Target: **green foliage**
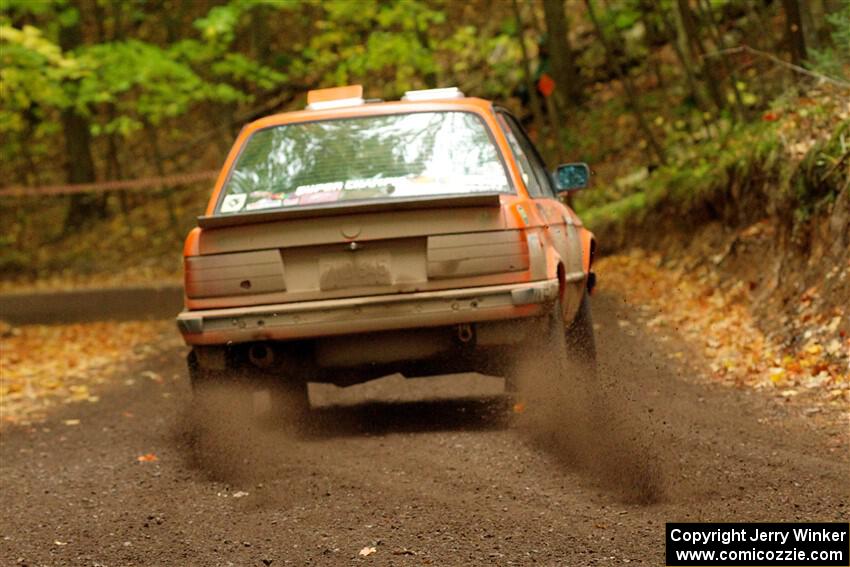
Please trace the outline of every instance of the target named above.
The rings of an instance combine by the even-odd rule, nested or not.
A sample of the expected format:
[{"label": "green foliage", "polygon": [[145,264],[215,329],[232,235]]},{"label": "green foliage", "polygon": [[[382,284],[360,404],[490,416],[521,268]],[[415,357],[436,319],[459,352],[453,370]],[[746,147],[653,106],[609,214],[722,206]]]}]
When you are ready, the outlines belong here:
[{"label": "green foliage", "polygon": [[279,10],[293,10],[299,6],[298,0],[232,0],[227,4],[213,7],[205,16],[196,20],[193,25],[201,34],[205,41],[225,45],[229,45],[234,41],[240,25],[244,21],[244,16],[254,9],[266,6]]},{"label": "green foliage", "polygon": [[[510,1],[491,3],[473,0],[465,7],[450,0],[206,0],[160,3],[63,0],[4,0],[0,24],[0,134],[10,170],[21,170],[24,147],[39,160],[58,148],[59,111],[69,108],[87,118],[94,135],[118,134],[129,143],[144,125],[156,126],[167,146],[169,133],[179,131],[197,116],[225,110],[228,117],[251,108],[254,98],[277,98],[278,90],[295,96],[310,87],[363,83],[369,96],[396,98],[405,90],[457,84],[468,93],[496,99],[529,118],[520,105],[528,102],[519,37],[521,31],[527,40],[531,68],[541,67],[537,47],[546,33],[539,2],[520,3],[521,22],[516,21]],[[695,194],[711,176],[713,165],[735,161],[736,141],[743,127],[727,108],[708,107],[691,95],[675,52],[658,44],[674,34],[673,1],[598,0],[594,4],[603,30],[636,85],[645,120],[664,145],[674,170],[658,169],[651,178],[666,180],[665,191]],[[588,102],[561,118],[567,127],[553,128],[548,108],[533,129],[542,147],[551,146],[553,155],[610,164],[615,179],[646,164],[647,135],[636,135],[638,121],[605,63],[604,51],[579,1],[566,4],[573,51],[588,92]],[[699,4],[704,12],[707,5],[731,45],[744,23],[758,20],[751,10],[724,1]],[[812,52],[816,65],[827,66],[850,53],[850,4],[830,18],[835,46],[828,53]],[[763,85],[764,69],[750,69],[753,73],[735,82],[746,110],[754,116],[776,95]],[[611,182],[603,190],[578,197],[580,205],[597,207],[648,189],[644,186],[620,186]],[[57,46],[60,28],[79,24],[83,33],[83,46],[66,53]],[[700,40],[709,51],[719,47],[708,27],[709,18],[691,2]],[[733,105],[731,78],[722,76],[721,97]],[[781,16],[779,2],[761,16]],[[107,22],[95,27],[93,19],[105,13]]]},{"label": "green foliage", "polygon": [[608,36],[612,36],[619,32],[626,31],[631,29],[640,22],[642,9],[638,0],[620,0],[616,2],[600,4],[600,21]]},{"label": "green foliage", "polygon": [[[165,47],[136,39],[131,39],[86,45],[66,54],[38,28],[31,26],[17,28],[5,23],[0,26],[0,45],[2,49],[0,132],[22,132],[26,127],[25,116],[32,115],[42,121],[50,111],[72,107],[79,115],[93,116],[98,105],[111,104],[115,110],[115,118],[105,123],[92,122],[93,134],[116,132],[126,137],[146,123],[157,125],[166,119],[184,115],[193,106],[203,102],[231,103],[249,100],[252,96],[243,90],[246,85],[269,90],[286,80],[286,75],[266,67],[239,53],[231,52],[234,28],[242,12],[265,2],[240,0],[230,5],[213,8],[207,16],[198,20],[195,25],[204,32],[206,40],[186,39]],[[43,2],[34,13],[43,14],[52,9],[59,25],[73,25],[77,12],[59,3]]]},{"label": "green foliage", "polygon": [[583,213],[582,217],[585,224],[591,228],[608,225],[618,224],[639,214],[646,210],[647,198],[646,194],[642,192],[638,192],[621,199],[602,206],[591,209]]},{"label": "green foliage", "polygon": [[32,26],[24,26],[22,30],[3,24],[0,28],[0,45],[2,49],[0,56],[0,105],[0,131],[19,131],[24,128],[23,113],[36,110],[43,106],[65,106],[70,102],[62,86],[62,82],[79,74],[81,66],[76,59],[64,56],[60,47],[43,36],[40,30]]},{"label": "green foliage", "polygon": [[799,174],[795,176],[791,187],[792,195],[796,202],[795,214],[800,221],[806,219],[823,207],[832,203],[844,184],[850,184],[850,177],[847,173],[847,161],[850,155],[846,145],[846,139],[850,129],[850,120],[845,120],[837,124],[830,138],[819,142],[807,153],[797,169]]},{"label": "green foliage", "polygon": [[204,39],[211,42],[220,42],[228,44],[234,39],[237,25],[244,10],[235,3],[214,7],[210,11],[206,16],[195,21],[194,25],[201,33]]},{"label": "green foliage", "polygon": [[429,31],[444,21],[445,14],[418,0],[390,3],[368,0],[353,2],[346,0],[329,0],[319,3],[322,12],[315,24],[316,32],[311,36],[303,54],[302,73],[309,75],[318,75],[323,84],[333,85],[362,82],[368,85],[375,84],[378,76],[383,86],[379,96],[394,96],[401,91],[426,86],[424,78],[436,74],[438,67],[435,56],[435,39]]},{"label": "green foliage", "polygon": [[29,15],[36,16],[48,14],[56,14],[60,17],[65,18],[72,18],[67,12],[72,12],[76,14],[76,10],[68,7],[66,0],[3,0],[0,4],[4,16],[24,16]]},{"label": "green foliage", "polygon": [[647,51],[644,41],[646,33],[642,19],[644,10],[638,0],[620,0],[613,3],[604,3],[598,2],[600,15],[600,24],[607,38],[620,46],[627,58],[632,59],[644,57]]},{"label": "green foliage", "polygon": [[512,95],[523,81],[522,69],[517,63],[521,57],[521,50],[516,37],[506,23],[500,27],[500,32],[484,33],[482,29],[471,25],[457,28],[453,34],[439,43],[443,56],[452,61],[448,74],[452,78],[443,82],[450,84],[460,84],[476,95],[504,100]]},{"label": "green foliage", "polygon": [[832,27],[831,39],[833,45],[829,48],[809,50],[810,61],[809,66],[814,70],[828,76],[850,80],[850,41],[850,2],[845,2],[838,11],[827,16],[827,20]]},{"label": "green foliage", "polygon": [[[796,96],[776,100],[771,111],[765,114],[771,119],[747,124],[731,125],[721,136],[707,138],[684,152],[670,152],[676,160],[630,183],[630,193],[625,195],[615,185],[595,188],[601,195],[582,202],[589,208],[580,212],[590,228],[599,231],[621,231],[653,214],[685,214],[700,209],[707,203],[732,209],[739,206],[732,194],[735,185],[745,192],[758,190],[765,210],[786,209],[791,210],[794,224],[805,222],[817,212],[832,203],[841,189],[850,182],[846,165],[848,154],[846,143],[850,120],[834,121],[834,106],[811,103],[811,107],[801,107]],[[799,149],[794,139],[786,139],[790,132],[797,135],[804,145]],[[820,140],[809,146],[810,136],[816,136]]]},{"label": "green foliage", "polygon": [[43,35],[39,29],[28,25],[19,30],[6,24],[0,24],[0,136],[3,140],[1,148],[5,157],[21,154],[23,142],[30,145],[30,153],[36,153],[43,148],[43,141],[56,131],[49,109],[64,108],[72,102],[63,86],[66,81],[79,76],[82,70],[79,60],[63,54],[58,46]]},{"label": "green foliage", "polygon": [[244,98],[242,93],[230,85],[205,81],[188,64],[172,57],[168,51],[151,44],[130,39],[125,41],[100,44],[84,48],[79,56],[91,64],[91,71],[79,81],[75,108],[81,113],[88,113],[93,105],[103,103],[114,103],[121,117],[117,124],[111,123],[106,126],[107,131],[119,130],[124,135],[141,126],[144,120],[156,125],[166,118],[178,116],[186,112],[193,103],[204,101],[232,101]]}]

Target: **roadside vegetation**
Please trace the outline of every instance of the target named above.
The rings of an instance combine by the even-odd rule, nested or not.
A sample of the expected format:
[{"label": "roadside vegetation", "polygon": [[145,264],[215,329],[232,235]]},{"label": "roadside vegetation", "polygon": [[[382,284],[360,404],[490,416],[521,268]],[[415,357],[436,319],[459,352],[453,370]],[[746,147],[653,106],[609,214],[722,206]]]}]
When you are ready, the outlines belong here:
[{"label": "roadside vegetation", "polygon": [[[833,202],[849,181],[847,152],[850,147],[850,109],[845,98],[850,91],[823,87],[809,90],[806,96],[777,99],[758,121],[732,127],[720,136],[693,145],[681,138],[676,163],[661,166],[650,173],[645,169],[637,169],[632,176],[619,179],[604,191],[582,194],[579,203],[584,209],[585,221],[601,231],[640,221],[654,210],[668,208],[683,213],[700,209],[713,202],[722,210],[724,201],[737,191],[724,207],[735,208],[743,190],[763,190],[758,184],[771,186],[759,211],[747,211],[746,215],[765,214],[768,209],[784,201],[791,207],[794,221],[803,222]],[[620,243],[616,240],[606,244],[613,247]],[[718,210],[715,215],[721,216],[724,211]]]}]

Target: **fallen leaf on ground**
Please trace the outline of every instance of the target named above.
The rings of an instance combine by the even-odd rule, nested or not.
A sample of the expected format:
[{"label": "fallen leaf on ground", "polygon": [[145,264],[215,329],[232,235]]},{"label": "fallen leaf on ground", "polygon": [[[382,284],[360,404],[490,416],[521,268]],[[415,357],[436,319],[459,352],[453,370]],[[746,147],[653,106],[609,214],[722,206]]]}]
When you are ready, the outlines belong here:
[{"label": "fallen leaf on ground", "polygon": [[368,556],[377,552],[377,548],[368,546],[363,548],[359,551],[359,556]]},{"label": "fallen leaf on ground", "polygon": [[161,375],[152,371],[148,370],[141,373],[142,376],[147,378],[157,383],[162,384],[164,380]]},{"label": "fallen leaf on ground", "polygon": [[0,335],[0,410],[4,423],[30,424],[46,417],[45,410],[62,403],[97,402],[101,398],[92,391],[111,380],[119,383],[124,379],[115,372],[122,366],[179,344],[179,337],[173,332],[171,323],[166,321],[99,322],[62,325],[26,325],[13,328],[13,332]]},{"label": "fallen leaf on ground", "polygon": [[151,453],[146,453],[148,454],[144,454],[137,457],[137,461],[140,462],[154,462],[158,461],[158,457],[155,454]]},{"label": "fallen leaf on ground", "polygon": [[[774,389],[787,400],[803,392],[810,393],[806,403],[818,404],[842,401],[850,395],[850,349],[842,348],[843,336],[838,328],[842,316],[834,311],[817,318],[815,312],[797,315],[799,328],[804,329],[805,344],[792,348],[766,335],[759,328],[750,310],[750,287],[743,281],[731,284],[724,282],[717,271],[692,258],[685,258],[676,266],[665,265],[660,254],[635,249],[628,252],[602,258],[596,264],[601,286],[615,291],[631,304],[650,311],[648,327],[666,326],[676,331],[704,357],[716,380],[729,386]],[[811,287],[803,293],[801,303],[812,303],[820,296],[817,287]],[[681,351],[667,354],[670,359],[685,358]],[[625,320],[618,320],[619,327],[627,327]],[[747,234],[755,235],[758,230],[754,229]]]}]

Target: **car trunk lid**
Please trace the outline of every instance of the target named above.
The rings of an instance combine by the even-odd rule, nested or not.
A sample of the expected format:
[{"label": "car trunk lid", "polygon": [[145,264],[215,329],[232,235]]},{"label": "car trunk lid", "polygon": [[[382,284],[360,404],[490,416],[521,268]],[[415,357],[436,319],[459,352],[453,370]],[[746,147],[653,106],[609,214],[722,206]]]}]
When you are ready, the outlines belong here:
[{"label": "car trunk lid", "polygon": [[467,196],[328,207],[300,208],[268,213],[201,218],[200,255],[186,258],[187,306],[197,309],[424,291],[470,286],[508,283],[528,280],[528,250],[523,230],[509,230],[498,195],[471,195]]}]

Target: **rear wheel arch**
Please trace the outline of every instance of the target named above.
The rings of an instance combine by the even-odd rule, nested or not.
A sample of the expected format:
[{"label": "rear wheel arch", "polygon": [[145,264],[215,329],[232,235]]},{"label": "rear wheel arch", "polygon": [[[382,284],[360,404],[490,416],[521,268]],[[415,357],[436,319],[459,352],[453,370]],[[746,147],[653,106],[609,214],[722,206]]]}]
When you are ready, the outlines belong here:
[{"label": "rear wheel arch", "polygon": [[589,272],[594,262],[597,249],[597,243],[594,234],[585,228],[581,228],[580,234],[582,259],[582,266],[585,272]]},{"label": "rear wheel arch", "polygon": [[559,258],[556,268],[556,274],[558,281],[558,286],[559,288],[558,293],[559,300],[562,304],[565,296],[567,283],[566,282],[566,269],[564,264]]},{"label": "rear wheel arch", "polygon": [[591,237],[590,241],[588,263],[588,271],[592,268],[595,259],[597,248],[597,242],[595,237]]}]

